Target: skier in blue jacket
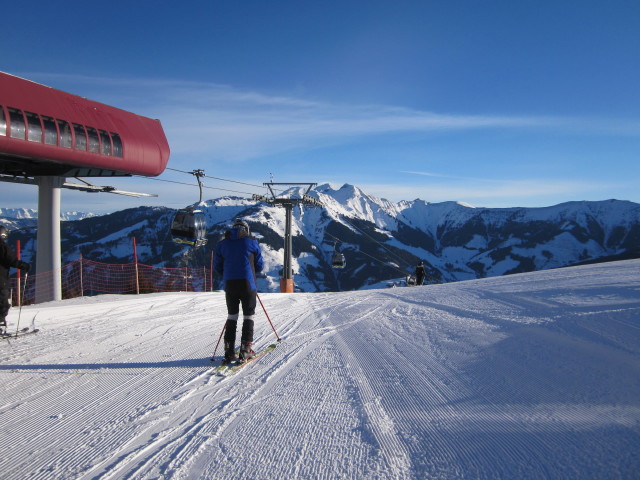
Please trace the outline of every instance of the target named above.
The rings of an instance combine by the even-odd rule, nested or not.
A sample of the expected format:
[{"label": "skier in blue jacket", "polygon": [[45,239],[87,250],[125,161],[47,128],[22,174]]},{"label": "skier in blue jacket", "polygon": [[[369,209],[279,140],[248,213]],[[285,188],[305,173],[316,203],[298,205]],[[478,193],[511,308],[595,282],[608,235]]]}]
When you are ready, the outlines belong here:
[{"label": "skier in blue jacket", "polygon": [[225,292],[228,315],[225,328],[224,342],[225,346],[225,362],[230,362],[236,359],[235,350],[236,332],[240,308],[242,304],[243,320],[240,353],[240,359],[249,359],[256,355],[252,348],[254,324],[253,318],[255,313],[257,296],[256,276],[263,268],[262,252],[257,240],[250,235],[249,226],[245,220],[236,220],[231,229],[225,233],[224,239],[217,244],[214,260],[214,268],[222,277]]}]

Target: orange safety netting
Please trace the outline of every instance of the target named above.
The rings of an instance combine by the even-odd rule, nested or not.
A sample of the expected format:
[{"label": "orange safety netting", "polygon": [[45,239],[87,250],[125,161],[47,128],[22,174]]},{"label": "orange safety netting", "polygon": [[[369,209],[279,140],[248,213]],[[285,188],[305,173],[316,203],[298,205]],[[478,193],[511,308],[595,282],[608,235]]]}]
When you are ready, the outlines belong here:
[{"label": "orange safety netting", "polygon": [[[178,268],[156,267],[136,263],[124,264],[107,264],[84,259],[80,259],[64,265],[61,270],[62,299],[101,294],[137,294],[159,292],[174,292],[181,291],[200,292],[212,290],[212,280],[211,269],[204,267],[182,267]],[[10,282],[13,305],[28,304],[34,303],[37,290],[52,292],[54,287],[54,272],[37,273],[26,276],[26,284],[24,274],[12,276]]]}]

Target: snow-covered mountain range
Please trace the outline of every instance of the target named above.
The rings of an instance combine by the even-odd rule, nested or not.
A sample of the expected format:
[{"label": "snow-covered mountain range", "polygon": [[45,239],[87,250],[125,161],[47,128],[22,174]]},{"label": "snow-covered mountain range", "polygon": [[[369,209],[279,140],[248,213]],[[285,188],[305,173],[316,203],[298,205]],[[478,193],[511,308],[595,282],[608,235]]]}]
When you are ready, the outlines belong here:
[{"label": "snow-covered mountain range", "polygon": [[[0,208],[0,223],[4,224],[9,228],[23,228],[29,226],[35,226],[37,223],[37,210],[33,209],[15,208]],[[84,212],[62,212],[60,216],[63,221],[68,221],[79,220],[97,215],[96,214]]]},{"label": "snow-covered mountain range", "polygon": [[[617,200],[571,202],[545,208],[477,208],[457,202],[430,203],[421,200],[393,202],[371,196],[351,184],[336,188],[324,183],[308,193],[323,203],[323,208],[294,207],[292,225],[295,283],[303,291],[354,290],[398,282],[413,271],[418,261],[424,261],[428,272],[427,280],[432,283],[463,280],[553,268],[583,263],[640,256],[640,204]],[[82,254],[85,258],[110,263],[130,263],[133,259],[132,237],[136,237],[138,260],[148,265],[169,266],[209,266],[210,255],[222,234],[235,218],[241,217],[248,221],[254,235],[260,239],[266,264],[264,275],[259,280],[260,291],[277,291],[282,268],[285,209],[239,197],[224,197],[204,202],[201,208],[206,215],[209,227],[208,244],[194,251],[173,243],[169,231],[175,209],[140,207],[63,223],[63,262],[75,260]],[[11,236],[22,239],[23,255],[29,261],[35,253],[35,240],[33,231],[20,231]],[[345,255],[346,267],[340,270],[331,269],[331,257],[336,249]],[[295,197],[301,196],[305,190],[293,188],[284,195]],[[21,221],[17,216],[12,221],[18,226]],[[0,210],[0,217],[7,216],[6,210]]]}]

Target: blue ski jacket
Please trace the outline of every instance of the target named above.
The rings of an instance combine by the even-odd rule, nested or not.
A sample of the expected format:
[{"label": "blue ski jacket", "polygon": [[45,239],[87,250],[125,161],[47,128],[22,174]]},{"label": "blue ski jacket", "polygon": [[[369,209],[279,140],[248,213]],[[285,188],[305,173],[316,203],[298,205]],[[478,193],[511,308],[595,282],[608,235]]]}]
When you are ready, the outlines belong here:
[{"label": "blue ski jacket", "polygon": [[255,278],[257,273],[261,272],[263,268],[263,259],[260,245],[256,239],[246,235],[245,230],[240,228],[233,228],[228,231],[223,240],[218,243],[214,258],[214,268],[216,272],[222,276],[223,284],[230,280],[240,280],[244,279],[248,281],[252,290],[257,290]]}]

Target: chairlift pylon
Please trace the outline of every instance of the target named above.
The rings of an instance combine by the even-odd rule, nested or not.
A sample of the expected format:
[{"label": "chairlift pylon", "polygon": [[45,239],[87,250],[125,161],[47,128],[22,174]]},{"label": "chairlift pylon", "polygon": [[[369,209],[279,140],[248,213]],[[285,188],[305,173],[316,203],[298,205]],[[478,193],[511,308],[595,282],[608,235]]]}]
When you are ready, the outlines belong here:
[{"label": "chairlift pylon", "polygon": [[[203,212],[195,206],[191,206],[178,210],[173,218],[171,226],[171,233],[174,242],[195,247],[201,246],[207,243],[207,237],[206,239],[207,229],[206,219]],[[197,205],[202,204],[202,182],[200,178],[205,175],[203,170],[193,170],[192,174],[196,176],[200,191],[200,200]]]}]

